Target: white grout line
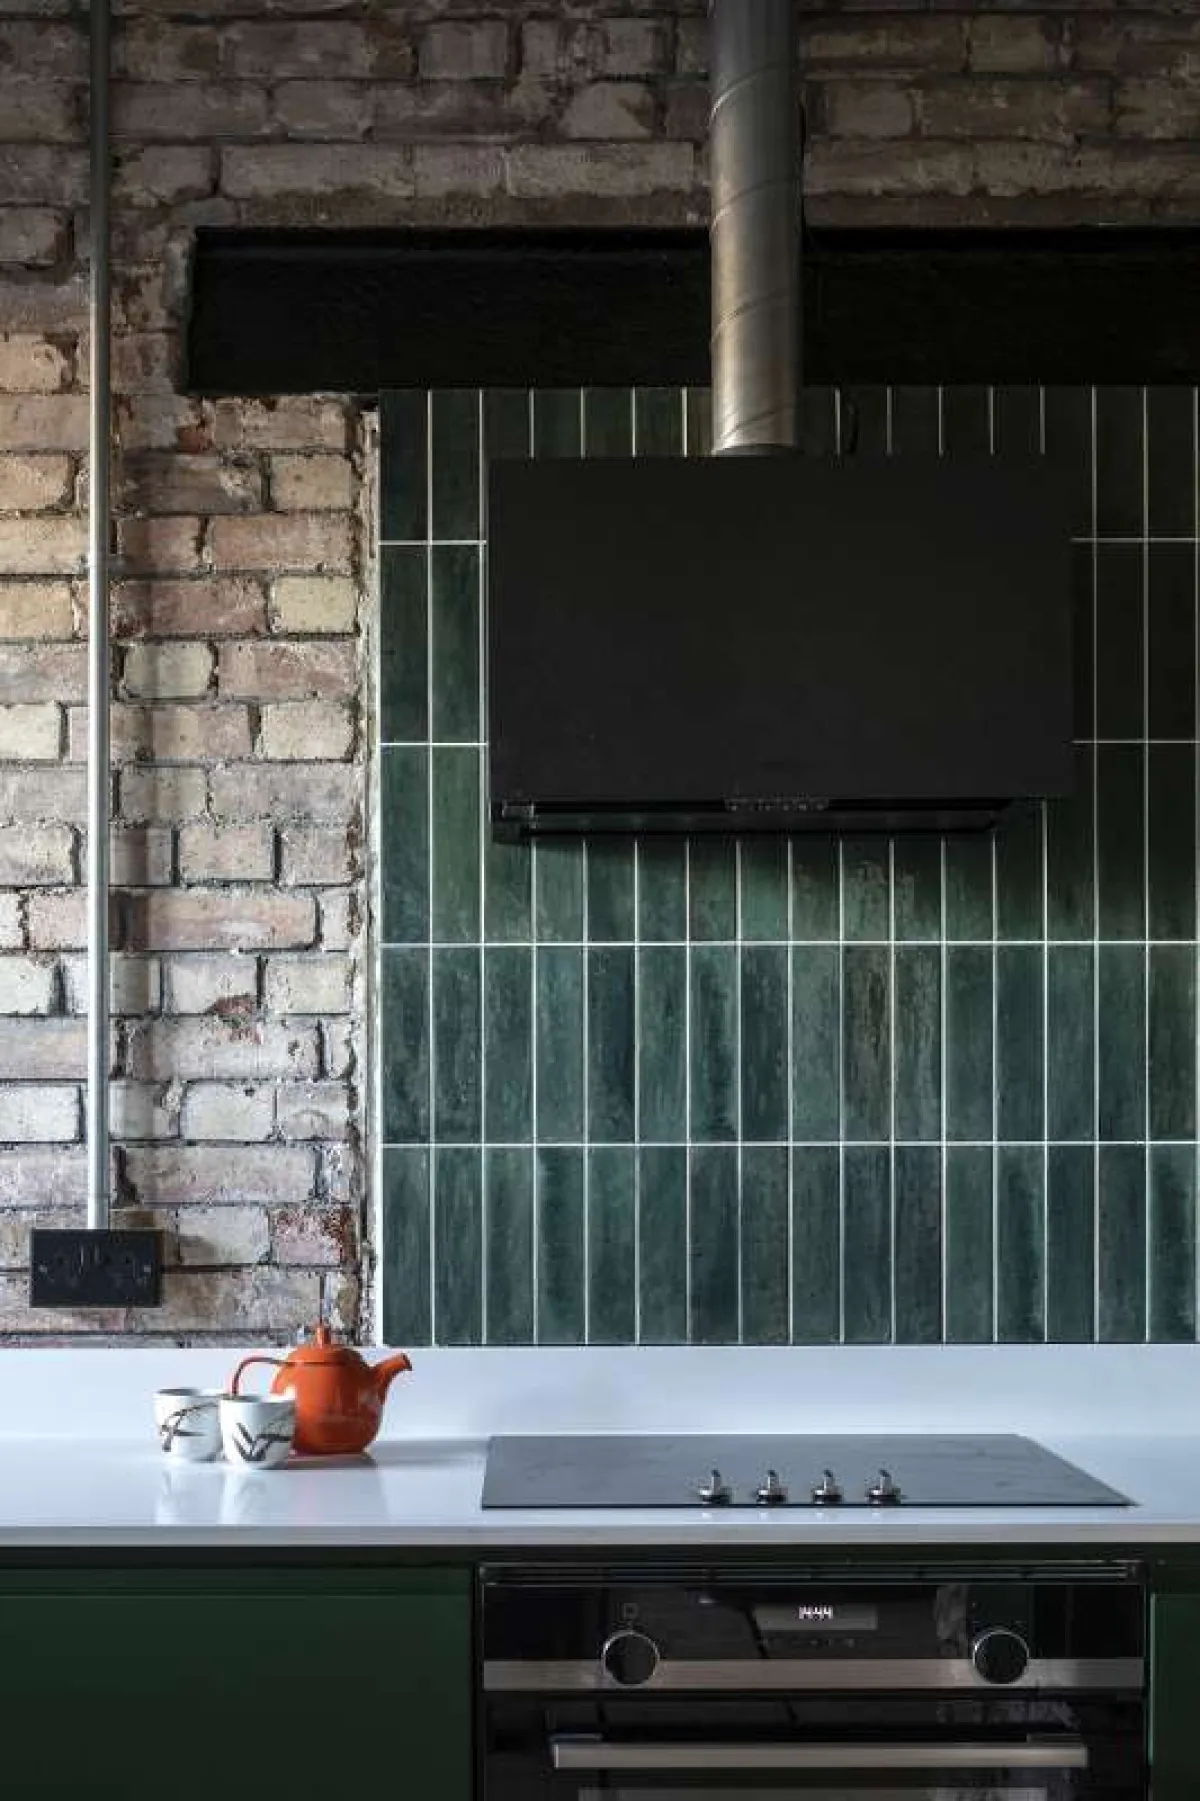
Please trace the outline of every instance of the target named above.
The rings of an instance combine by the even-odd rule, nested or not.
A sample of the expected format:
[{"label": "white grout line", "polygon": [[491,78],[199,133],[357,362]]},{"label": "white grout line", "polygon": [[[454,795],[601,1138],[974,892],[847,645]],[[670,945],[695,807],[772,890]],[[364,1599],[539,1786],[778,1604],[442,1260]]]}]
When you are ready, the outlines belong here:
[{"label": "white grout line", "polygon": [[692,1271],[693,1230],[692,1181],[692,983],[691,906],[691,840],[684,838],[684,903],[685,935],[684,948],[685,976],[684,1011],[685,1105],[685,1267],[685,1294],[686,1338],[691,1342],[693,1321]]},{"label": "white grout line", "polygon": [[[1050,1201],[1049,1156],[1050,1093],[1049,1077],[1050,1061],[1050,948],[1049,895],[1049,807],[1047,801],[1040,802],[1042,898],[1042,1108],[1043,1141],[1042,1300],[1042,1340],[1049,1340],[1051,1279],[1050,1258]],[[1038,454],[1044,457],[1046,452],[1046,390],[1044,385],[1038,385]]]},{"label": "white grout line", "polygon": [[436,1026],[434,944],[434,811],[433,727],[434,697],[433,502],[433,392],[426,390],[426,527],[427,637],[426,648],[427,720],[430,742],[426,752],[427,776],[427,826],[428,940],[427,973],[429,1087],[429,1287],[431,1343],[437,1344],[437,1154]]},{"label": "white grout line", "polygon": [[[989,949],[993,947],[1041,949],[1045,941],[1053,948],[1090,948],[1095,942],[1106,948],[1124,948],[1144,942],[1157,948],[1194,948],[1197,940],[1164,938],[1141,940],[1132,939],[1054,938],[997,939],[992,937],[942,939],[932,936],[927,938],[897,939],[897,944],[909,948],[939,948],[944,941],[951,948]],[[790,942],[797,948],[828,948],[837,946],[837,938],[754,940],[754,948],[786,948]],[[615,940],[590,940],[586,949],[630,949],[637,941],[632,938]],[[887,949],[891,941],[886,938],[857,938],[848,942],[858,949],[874,948]],[[428,948],[429,939],[386,941],[384,949]],[[497,948],[531,949],[533,940],[496,940]],[[685,948],[687,940],[665,940],[653,940],[656,949]],[[462,941],[434,939],[433,949],[463,949]],[[703,940],[707,948],[737,948],[737,940]],[[583,940],[557,940],[552,941],[558,949],[585,948]]]},{"label": "white grout line", "polygon": [[[1142,544],[1142,728],[1144,742],[1142,752],[1143,812],[1143,911],[1144,1107],[1143,1280],[1143,1340],[1150,1337],[1151,1279],[1151,1082],[1150,1049],[1151,1002],[1150,909],[1150,624],[1149,543]],[[1142,527],[1148,534],[1149,524],[1149,389],[1142,387]]]},{"label": "white grout line", "polygon": [[[835,1149],[842,1145],[850,1149],[887,1151],[893,1141],[887,1138],[869,1139],[797,1139],[793,1141],[796,1149]],[[636,1143],[643,1149],[729,1149],[731,1140],[684,1138],[660,1140],[643,1138]],[[488,1140],[454,1140],[453,1149],[529,1149],[529,1140]],[[1094,1149],[1097,1141],[1089,1139],[1050,1139],[1051,1148]],[[895,1142],[899,1148],[937,1148],[941,1140],[898,1137]],[[777,1138],[745,1141],[746,1149],[787,1149],[788,1140]],[[580,1150],[580,1139],[540,1139],[539,1148]],[[1157,1138],[1154,1144],[1173,1148],[1195,1149],[1195,1136],[1183,1138]],[[951,1140],[952,1148],[991,1150],[992,1139]],[[1106,1147],[1143,1149],[1144,1140],[1140,1137],[1133,1139],[1107,1139],[1100,1141]],[[1044,1141],[1040,1138],[1005,1139],[1006,1146],[1037,1151]],[[411,1151],[421,1149],[420,1142],[385,1140],[386,1148]],[[634,1149],[635,1140],[606,1141],[602,1148]]]},{"label": "white grout line", "polygon": [[737,1234],[736,1272],[737,1276],[737,1340],[744,1343],[744,1267],[743,1244],[744,1219],[743,1196],[743,1023],[742,1019],[743,987],[743,912],[741,839],[734,839],[735,921],[735,936],[738,947],[734,954],[735,990],[735,1106],[736,1130]]},{"label": "white grout line", "polygon": [[[1200,389],[1192,389],[1192,455],[1191,490],[1193,494],[1195,546],[1193,558],[1193,667],[1195,678],[1193,697],[1193,728],[1200,722]],[[1193,1163],[1193,1190],[1192,1213],[1193,1237],[1193,1320],[1195,1316],[1195,1297],[1200,1291],[1200,1233],[1196,1229],[1196,1196],[1200,1194],[1200,1134],[1198,1132]],[[1200,932],[1200,766],[1194,754],[1193,763],[1194,791],[1194,833],[1196,864],[1195,898],[1197,925],[1193,927]],[[1200,1031],[1196,1036],[1195,1095],[1200,1099]]]},{"label": "white grout line", "polygon": [[[530,847],[529,896],[530,914],[531,1018],[531,1248],[532,1336],[535,1344],[541,1343],[540,1298],[540,1235],[541,1181],[540,1177],[538,1064],[539,1060],[538,999],[539,964],[538,951],[538,846],[535,840]],[[532,458],[535,444],[535,419],[534,390],[528,390],[527,412],[528,451]]]},{"label": "white grout line", "polygon": [[[584,948],[582,957],[583,1146],[582,1173],[583,1242],[582,1249],[583,1316],[583,1343],[591,1343],[591,1157],[590,1030],[590,948]],[[582,936],[585,947],[590,947],[589,862],[589,838],[585,835],[580,839],[581,869]],[[585,389],[579,388],[579,405],[580,458],[587,457],[587,426]]]},{"label": "white grout line", "polygon": [[838,1341],[845,1343],[846,1305],[846,1228],[845,1115],[846,1109],[844,1064],[845,1048],[845,938],[844,853],[843,840],[839,837],[837,844],[838,972],[838,1021],[837,1044],[838,1110],[838,1154],[839,1243],[838,1260],[839,1318]]},{"label": "white grout line", "polygon": [[[486,1138],[488,1093],[487,1084],[487,959],[486,944],[488,792],[486,752],[482,749],[478,752],[479,834],[479,986],[480,1114]],[[480,1217],[481,1343],[489,1343],[488,1295],[489,1291],[489,1174],[486,1150],[480,1160]],[[482,544],[478,561],[477,602],[478,703],[481,739],[486,741],[487,683],[485,620],[486,588],[484,568],[486,549]],[[484,530],[485,484],[484,391],[477,390],[477,501],[480,532]]]},{"label": "white grout line", "polygon": [[991,901],[992,924],[991,961],[991,1177],[992,1199],[992,1266],[991,1273],[992,1329],[991,1336],[994,1343],[1000,1340],[1000,1216],[999,1144],[999,962],[997,934],[998,926],[998,860],[995,836],[992,835],[990,849]]},{"label": "white grout line", "polygon": [[[1093,950],[1093,1082],[1094,1130],[1097,1136],[1093,1156],[1093,1194],[1092,1211],[1093,1241],[1093,1340],[1098,1340],[1100,1333],[1100,1237],[1101,1217],[1100,1194],[1100,974],[1099,787],[1098,740],[1093,746],[1092,766]],[[1090,498],[1092,537],[1091,575],[1092,677],[1092,732],[1098,731],[1098,578],[1097,525],[1098,495],[1097,444],[1097,389],[1090,388]]]},{"label": "white grout line", "polygon": [[795,1123],[794,1110],[794,978],[793,955],[794,923],[794,874],[793,841],[790,836],[785,839],[785,867],[788,946],[786,952],[786,1075],[787,1147],[787,1336],[790,1343],[794,1335],[795,1271],[795,1216],[794,1157]]},{"label": "white grout line", "polygon": [[939,1122],[941,1177],[941,1273],[943,1338],[946,1332],[949,1315],[948,1192],[947,1091],[948,1058],[947,1053],[947,1008],[948,963],[946,929],[948,913],[946,840],[943,836],[939,841],[939,899],[941,934],[940,949],[940,1069]]},{"label": "white grout line", "polygon": [[889,1086],[889,1159],[890,1243],[890,1340],[896,1341],[898,1312],[897,1274],[896,1101],[897,1060],[896,1053],[896,1020],[895,843],[894,836],[888,836],[888,909],[889,923],[888,978]]},{"label": "white grout line", "polygon": [[[643,1336],[641,1261],[641,1157],[637,1147],[641,1137],[641,1044],[642,1022],[640,926],[640,838],[635,835],[633,839],[633,931],[634,935],[633,974],[633,1131],[635,1147],[632,1160],[633,1212],[634,1343],[641,1344]],[[639,454],[637,388],[631,390],[631,454],[636,459]]]}]

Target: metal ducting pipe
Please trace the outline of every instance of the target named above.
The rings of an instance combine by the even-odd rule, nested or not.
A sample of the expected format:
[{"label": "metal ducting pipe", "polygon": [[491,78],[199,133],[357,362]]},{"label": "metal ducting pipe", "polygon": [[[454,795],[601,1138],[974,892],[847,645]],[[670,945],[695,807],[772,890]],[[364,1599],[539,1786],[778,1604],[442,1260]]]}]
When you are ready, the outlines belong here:
[{"label": "metal ducting pipe", "polygon": [[802,180],[802,135],[797,79],[796,0],[710,0],[711,82],[710,144],[711,181],[713,449],[716,454],[793,449],[798,439],[801,328],[800,231]]}]

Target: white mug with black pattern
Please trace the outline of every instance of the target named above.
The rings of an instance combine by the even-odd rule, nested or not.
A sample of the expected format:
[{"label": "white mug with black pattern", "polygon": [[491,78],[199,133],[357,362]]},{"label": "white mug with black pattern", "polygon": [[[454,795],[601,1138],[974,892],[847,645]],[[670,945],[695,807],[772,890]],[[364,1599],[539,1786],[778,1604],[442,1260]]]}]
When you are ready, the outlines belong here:
[{"label": "white mug with black pattern", "polygon": [[195,1462],[212,1461],[220,1455],[222,1441],[218,1407],[222,1390],[190,1387],[159,1389],[154,1396],[155,1421],[161,1450],[166,1456],[178,1461]]},{"label": "white mug with black pattern", "polygon": [[295,1436],[296,1410],[294,1398],[280,1396],[223,1394],[220,1400],[220,1433],[226,1461],[239,1468],[249,1470],[274,1468],[284,1463],[291,1453]]}]

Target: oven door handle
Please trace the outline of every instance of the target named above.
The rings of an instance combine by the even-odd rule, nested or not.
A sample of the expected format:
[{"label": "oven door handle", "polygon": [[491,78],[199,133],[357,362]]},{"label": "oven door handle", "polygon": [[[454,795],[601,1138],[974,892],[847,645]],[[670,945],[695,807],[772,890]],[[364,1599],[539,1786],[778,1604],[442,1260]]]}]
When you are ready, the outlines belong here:
[{"label": "oven door handle", "polygon": [[1089,1752],[1082,1740],[1067,1737],[1009,1745],[973,1742],[921,1744],[910,1742],[825,1743],[785,1742],[688,1744],[608,1742],[596,1737],[562,1735],[549,1740],[553,1768],[562,1771],[595,1771],[820,1770],[853,1769],[917,1770],[1088,1769]]}]

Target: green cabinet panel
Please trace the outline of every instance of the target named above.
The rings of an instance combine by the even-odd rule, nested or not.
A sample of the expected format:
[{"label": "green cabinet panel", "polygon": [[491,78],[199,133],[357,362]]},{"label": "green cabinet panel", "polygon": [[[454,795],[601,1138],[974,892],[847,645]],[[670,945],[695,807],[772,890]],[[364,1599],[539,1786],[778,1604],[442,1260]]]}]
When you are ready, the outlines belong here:
[{"label": "green cabinet panel", "polygon": [[6,1792],[32,1801],[148,1801],[288,1797],[290,1801],[328,1801],[333,1794],[401,1792],[419,1801],[471,1801],[471,1579],[468,1571],[409,1569],[208,1570],[0,1571],[0,1727]]},{"label": "green cabinet panel", "polygon": [[1200,1593],[1167,1592],[1154,1594],[1151,1605],[1150,1748],[1152,1779],[1152,1801],[1195,1801],[1200,1794],[1200,1710],[1196,1701],[1200,1693]]}]

